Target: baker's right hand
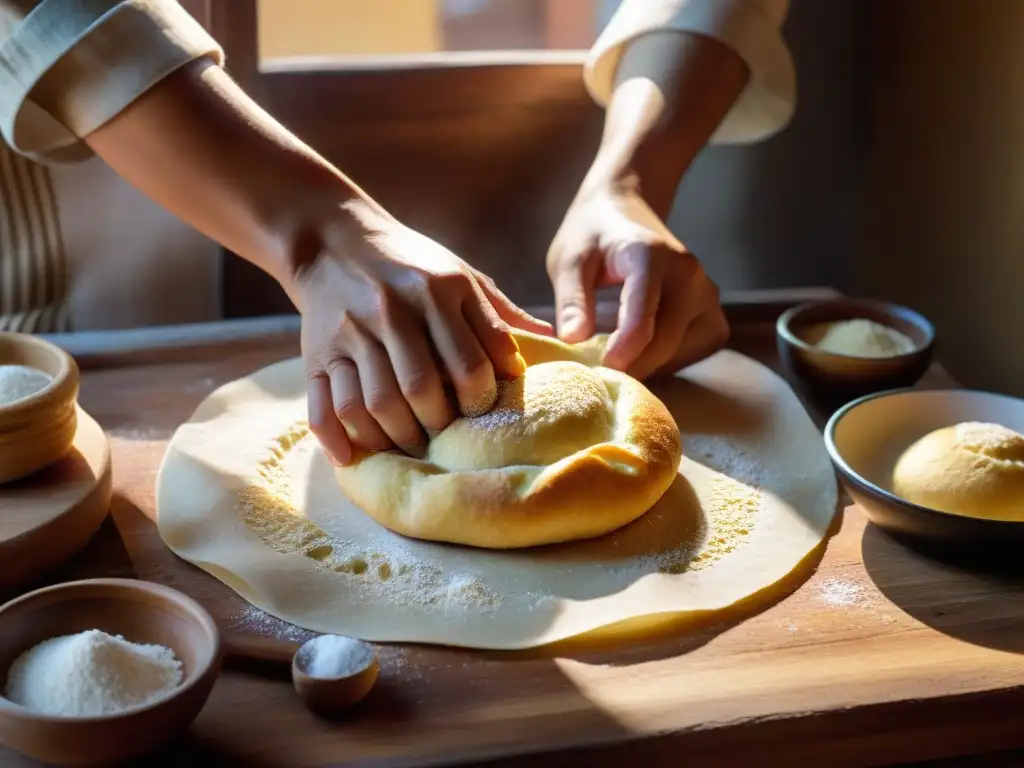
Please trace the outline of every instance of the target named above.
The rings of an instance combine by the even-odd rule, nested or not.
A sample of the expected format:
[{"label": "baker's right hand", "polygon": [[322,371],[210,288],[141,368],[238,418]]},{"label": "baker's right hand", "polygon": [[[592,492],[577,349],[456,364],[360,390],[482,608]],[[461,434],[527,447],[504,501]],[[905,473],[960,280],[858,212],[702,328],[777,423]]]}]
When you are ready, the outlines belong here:
[{"label": "baker's right hand", "polygon": [[[498,290],[493,281],[429,238],[405,226],[382,211],[360,202],[339,212],[338,222],[311,244],[310,254],[300,254],[288,290],[302,314],[302,349],[308,381],[308,424],[336,465],[350,464],[354,445],[371,450],[386,450],[396,447],[412,455],[422,455],[428,436],[445,428],[460,410],[465,416],[486,412],[494,406],[497,380],[522,375],[526,366],[510,333],[510,326],[551,336],[552,326],[525,313]],[[456,397],[449,399],[446,384],[450,383]]]}]

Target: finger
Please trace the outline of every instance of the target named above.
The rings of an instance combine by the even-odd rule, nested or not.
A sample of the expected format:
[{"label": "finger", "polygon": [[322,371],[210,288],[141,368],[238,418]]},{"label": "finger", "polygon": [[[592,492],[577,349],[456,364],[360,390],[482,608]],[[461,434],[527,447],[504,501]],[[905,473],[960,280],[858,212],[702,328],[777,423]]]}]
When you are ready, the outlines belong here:
[{"label": "finger", "polygon": [[330,388],[334,414],[345,430],[351,443],[371,451],[383,451],[393,447],[392,442],[366,408],[357,368],[353,360],[342,358],[326,366],[329,372]]},{"label": "finger", "polygon": [[415,417],[428,433],[436,434],[450,424],[455,415],[445,392],[437,364],[422,329],[411,322],[404,321],[389,332],[384,340],[399,388],[410,407]]},{"label": "finger", "polygon": [[497,397],[495,373],[488,355],[472,330],[459,307],[454,310],[430,311],[427,316],[429,329],[439,355],[443,362],[454,389],[461,413],[467,416],[476,416],[487,412],[492,408]]},{"label": "finger", "polygon": [[677,366],[671,372],[697,359],[706,342],[695,325],[698,318],[705,313],[721,313],[717,289],[704,273],[695,258],[674,258],[669,262],[656,324],[655,338],[645,351],[628,371],[635,377],[644,379],[657,371],[664,372],[673,365]]},{"label": "finger", "polygon": [[705,358],[723,348],[729,340],[730,332],[728,321],[719,307],[699,314],[688,327],[681,344],[674,354],[665,362],[652,369],[648,375],[670,375]]},{"label": "finger", "polygon": [[335,415],[331,394],[331,384],[326,374],[321,372],[309,377],[307,393],[308,422],[310,429],[318,439],[329,460],[337,466],[344,466],[351,462],[352,448],[345,430]]},{"label": "finger", "polygon": [[594,291],[600,267],[600,259],[598,254],[591,252],[567,259],[560,259],[552,279],[555,296],[558,337],[569,343],[574,343],[584,341],[593,335],[596,327]]},{"label": "finger", "polygon": [[371,339],[361,339],[357,346],[354,356],[365,406],[370,415],[396,446],[410,455],[421,456],[426,441],[414,414],[399,387],[389,358],[384,348]]},{"label": "finger", "polygon": [[657,315],[664,285],[665,269],[664,255],[654,252],[645,244],[635,243],[627,246],[615,254],[613,269],[614,273],[625,276],[620,298],[617,327],[609,339],[603,362],[606,366],[624,371],[639,358],[655,337]]},{"label": "finger", "polygon": [[551,324],[531,315],[514,303],[499,289],[491,278],[478,273],[477,280],[478,284],[499,317],[509,325],[513,327],[547,336],[553,335],[554,330]]},{"label": "finger", "polygon": [[464,317],[492,364],[494,376],[502,378],[515,378],[522,375],[526,369],[526,363],[520,352],[517,342],[511,334],[508,326],[498,315],[481,290],[467,296],[462,307]]}]

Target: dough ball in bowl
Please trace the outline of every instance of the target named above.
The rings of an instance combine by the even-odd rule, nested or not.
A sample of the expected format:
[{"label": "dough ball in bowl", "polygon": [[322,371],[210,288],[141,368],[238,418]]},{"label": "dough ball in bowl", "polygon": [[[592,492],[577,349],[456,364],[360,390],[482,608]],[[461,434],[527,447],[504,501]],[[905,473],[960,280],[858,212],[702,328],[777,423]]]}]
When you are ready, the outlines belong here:
[{"label": "dough ball in bowl", "polygon": [[425,459],[416,459],[397,452],[363,453],[349,466],[334,470],[342,491],[377,522],[395,532],[415,538],[497,549],[525,547],[596,537],[626,525],[648,511],[674,481],[682,454],[679,429],[665,405],[639,382],[625,374],[599,366],[605,337],[576,346],[518,331],[515,336],[528,366],[525,375],[501,385],[495,408],[482,416],[458,418],[430,442]]},{"label": "dough ball in bowl", "polygon": [[1024,435],[997,424],[978,422],[965,422],[933,431],[914,443],[900,458],[893,471],[893,489],[897,494],[911,502],[949,513],[981,518],[1024,521]]}]

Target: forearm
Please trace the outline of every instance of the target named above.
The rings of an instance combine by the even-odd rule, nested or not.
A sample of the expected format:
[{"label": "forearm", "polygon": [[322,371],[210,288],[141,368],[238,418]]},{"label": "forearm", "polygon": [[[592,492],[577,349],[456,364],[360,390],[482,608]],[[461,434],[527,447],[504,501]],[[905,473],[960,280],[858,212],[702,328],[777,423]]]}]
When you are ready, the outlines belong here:
[{"label": "forearm", "polygon": [[598,153],[583,185],[582,192],[595,185],[637,184],[642,197],[657,215],[663,218],[667,216],[681,179],[742,92],[750,74],[742,58],[727,46],[711,38],[675,29],[650,33],[632,43],[625,52],[618,68],[614,89],[606,110],[604,130]]},{"label": "forearm", "polygon": [[234,83],[222,69],[207,62],[193,62],[153,87],[108,123],[86,137],[87,144],[119,174],[160,205],[231,250],[268,272],[289,289],[290,278],[316,247],[322,223],[337,219],[342,208],[354,202],[375,210],[371,201],[348,179],[269,116]]}]

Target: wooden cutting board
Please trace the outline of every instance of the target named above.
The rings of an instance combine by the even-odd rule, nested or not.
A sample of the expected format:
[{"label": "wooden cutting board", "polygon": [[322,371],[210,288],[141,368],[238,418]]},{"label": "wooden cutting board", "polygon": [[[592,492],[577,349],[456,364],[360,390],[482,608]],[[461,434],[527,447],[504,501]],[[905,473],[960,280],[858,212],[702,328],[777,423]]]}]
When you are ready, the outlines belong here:
[{"label": "wooden cutting board", "polygon": [[79,409],[77,432],[71,449],[65,457],[48,467],[22,480],[0,485],[0,588],[8,588],[30,582],[74,555],[87,545],[108,514],[111,495],[110,451],[104,432],[91,416]]},{"label": "wooden cutting board", "polygon": [[[265,765],[420,766],[495,758],[499,765],[579,765],[643,763],[654,765],[846,765],[891,763],[1024,746],[1019,712],[1024,700],[1024,581],[1010,577],[978,575],[933,562],[906,550],[869,526],[857,508],[849,508],[822,557],[783,599],[751,607],[744,620],[684,628],[598,647],[570,646],[518,655],[416,647],[382,647],[380,683],[362,708],[341,724],[325,723],[304,710],[287,683],[225,673],[187,740],[165,755],[166,764],[193,764],[197,759]],[[84,379],[82,400],[110,429],[116,489],[112,512],[124,550],[106,529],[68,576],[94,575],[131,566],[138,576],[179,588],[205,604],[228,633],[300,638],[307,636],[249,608],[225,586],[168,553],[152,524],[154,479],[168,436],[214,386],[297,351],[294,338],[159,365],[149,364],[91,372]],[[772,337],[768,327],[735,328],[734,346],[772,365]],[[936,370],[928,383],[943,386],[950,380]],[[11,758],[0,765],[25,765]]]}]

